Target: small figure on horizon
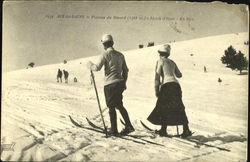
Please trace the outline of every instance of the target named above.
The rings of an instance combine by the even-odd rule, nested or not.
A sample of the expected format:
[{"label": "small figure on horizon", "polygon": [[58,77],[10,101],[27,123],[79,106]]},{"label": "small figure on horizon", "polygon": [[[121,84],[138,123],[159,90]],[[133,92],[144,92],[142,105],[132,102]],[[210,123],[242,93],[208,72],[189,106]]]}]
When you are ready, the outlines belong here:
[{"label": "small figure on horizon", "polygon": [[68,78],[69,74],[68,71],[64,70],[63,70],[65,81],[65,83],[68,83]]},{"label": "small figure on horizon", "polygon": [[204,71],[206,74],[207,71],[206,66],[204,66]]},{"label": "small figure on horizon", "polygon": [[219,85],[220,85],[222,81],[221,78],[218,78]]},{"label": "small figure on horizon", "polygon": [[74,78],[74,82],[77,82],[77,78],[75,76]]},{"label": "small figure on horizon", "polygon": [[57,82],[59,82],[59,79],[62,84],[62,72],[59,68],[58,70],[57,77]]}]

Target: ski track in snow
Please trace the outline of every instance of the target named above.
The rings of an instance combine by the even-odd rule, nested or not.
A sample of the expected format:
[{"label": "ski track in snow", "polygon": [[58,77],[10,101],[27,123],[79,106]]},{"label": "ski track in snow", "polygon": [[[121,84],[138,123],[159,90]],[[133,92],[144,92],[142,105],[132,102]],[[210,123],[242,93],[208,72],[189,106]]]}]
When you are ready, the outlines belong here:
[{"label": "ski track in snow", "polygon": [[[140,120],[145,121],[152,129],[159,129],[159,126],[154,126],[145,120],[154,107],[156,100],[154,96],[154,66],[158,57],[157,50],[158,46],[124,52],[129,68],[128,88],[124,93],[124,104],[127,109],[136,131],[130,134],[140,136],[143,140],[126,137],[140,142],[151,141],[165,146],[157,146],[149,143],[145,145],[114,137],[107,138],[96,132],[75,127],[70,121],[67,115],[71,115],[79,123],[88,126],[85,116],[96,124],[103,126],[97,105],[94,89],[90,82],[90,75],[85,66],[88,60],[97,60],[98,57],[86,58],[70,61],[66,64],[58,64],[43,66],[31,69],[20,70],[3,74],[2,107],[2,118],[1,122],[2,134],[1,143],[8,144],[15,142],[14,151],[1,151],[1,160],[8,161],[119,161],[212,161],[245,161],[246,157],[247,136],[247,83],[248,75],[238,75],[220,63],[220,58],[223,54],[225,49],[230,45],[248,55],[248,47],[242,43],[248,39],[246,32],[238,35],[232,34],[172,43],[172,53],[171,57],[177,64],[183,74],[183,78],[179,79],[183,93],[183,100],[190,123],[190,129],[196,133],[190,139],[230,150],[230,152],[220,150],[214,147],[210,147],[177,138],[162,138],[148,133],[140,124]],[[103,92],[103,72],[94,73],[106,125],[110,126],[108,111],[106,107]],[[69,84],[57,83],[55,77],[58,68],[67,69],[70,74]],[[168,132],[176,135],[176,127],[168,127]],[[118,129],[122,130],[123,126],[119,121],[120,115],[118,111]],[[72,80],[76,76],[79,82],[74,84]],[[219,77],[223,79],[221,85],[216,81]],[[209,72],[203,73],[204,64]],[[178,126],[181,134],[182,127]],[[195,54],[190,57],[190,53]]]}]

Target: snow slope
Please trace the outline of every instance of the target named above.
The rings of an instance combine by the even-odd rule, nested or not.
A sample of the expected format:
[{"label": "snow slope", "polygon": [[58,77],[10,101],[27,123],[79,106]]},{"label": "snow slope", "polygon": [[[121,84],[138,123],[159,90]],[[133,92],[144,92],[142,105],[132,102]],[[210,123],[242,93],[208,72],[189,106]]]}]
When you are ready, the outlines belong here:
[{"label": "snow slope", "polygon": [[[224,50],[230,45],[241,51],[248,56],[248,47],[242,43],[248,39],[247,33],[238,33],[197,39],[179,42],[171,43],[172,50],[170,58],[174,60],[184,75],[179,81],[183,92],[183,100],[190,123],[190,129],[196,133],[191,138],[207,144],[228,149],[230,152],[220,150],[214,147],[210,147],[174,138],[175,139],[157,137],[153,139],[151,134],[146,131],[140,124],[140,119],[156,130],[160,128],[149,123],[146,119],[155,106],[156,99],[154,95],[154,73],[155,63],[158,58],[157,50],[159,46],[133,50],[124,52],[129,69],[128,88],[124,93],[124,104],[136,129],[132,135],[137,135],[147,140],[159,143],[165,146],[158,146],[151,144],[144,145],[127,140],[116,138],[106,138],[95,132],[75,127],[69,120],[68,115],[72,116],[78,122],[88,126],[85,117],[89,118],[98,125],[102,125],[96,100],[95,93],[90,81],[90,74],[86,67],[86,62],[90,60],[97,61],[98,56],[70,61],[66,64],[62,63],[15,71],[3,74],[2,85],[2,93],[1,144],[10,144],[14,142],[14,151],[1,150],[1,160],[28,161],[40,161],[44,160],[53,161],[128,161],[215,161],[246,161],[247,133],[248,75],[240,75],[236,72],[224,67],[219,58],[224,54]],[[98,87],[99,95],[106,123],[109,125],[109,118],[103,94],[103,71],[94,74]],[[55,82],[58,68],[69,70],[69,84]],[[168,132],[176,135],[176,127],[168,127]],[[217,81],[219,77],[223,80],[221,86]],[[208,73],[202,72],[205,65]],[[77,83],[72,82],[74,77],[78,79]],[[120,131],[122,126],[118,121]],[[180,132],[182,132],[181,126],[179,126]]]}]

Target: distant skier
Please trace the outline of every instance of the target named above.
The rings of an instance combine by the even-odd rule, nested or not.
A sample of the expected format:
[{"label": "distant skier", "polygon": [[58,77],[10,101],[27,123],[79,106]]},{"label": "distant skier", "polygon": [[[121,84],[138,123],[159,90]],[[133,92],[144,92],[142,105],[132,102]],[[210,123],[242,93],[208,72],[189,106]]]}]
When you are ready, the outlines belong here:
[{"label": "distant skier", "polygon": [[206,66],[204,66],[204,71],[206,74],[207,71]]},{"label": "distant skier", "polygon": [[[175,62],[169,59],[171,49],[170,45],[166,44],[159,49],[158,52],[160,55],[160,57],[156,64],[155,79],[155,94],[158,99],[155,107],[147,119],[152,123],[157,125],[161,125],[161,129],[156,132],[163,136],[167,136],[167,132],[166,130],[168,125],[183,125],[183,132],[182,137],[186,137],[192,134],[189,128],[188,124],[188,120],[185,112],[185,108],[182,99],[182,93],[181,88],[178,81],[175,77],[181,78],[182,74],[179,70]],[[162,82],[160,81],[162,76]]]},{"label": "distant skier", "polygon": [[69,74],[68,71],[64,70],[63,70],[65,81],[65,83],[68,83],[68,78]]},{"label": "distant skier", "polygon": [[126,83],[128,76],[128,70],[125,59],[124,55],[113,48],[113,43],[114,45],[113,39],[111,35],[105,34],[103,36],[101,41],[104,47],[105,51],[103,55],[101,55],[100,60],[97,64],[93,64],[91,61],[87,63],[88,68],[94,71],[99,71],[104,65],[105,71],[105,79],[104,90],[107,107],[109,108],[109,111],[111,127],[110,131],[108,133],[111,135],[117,136],[118,135],[117,124],[117,117],[115,108],[117,108],[120,112],[125,122],[125,128],[119,133],[123,135],[124,135],[134,131],[134,129],[131,123],[127,112],[123,105],[122,96],[123,91],[126,89]]},{"label": "distant skier", "polygon": [[221,78],[218,78],[219,85],[220,84],[221,84],[222,81]]},{"label": "distant skier", "polygon": [[74,82],[77,82],[77,78],[75,76],[74,78]]},{"label": "distant skier", "polygon": [[57,82],[59,82],[59,79],[62,84],[62,72],[59,68],[58,70],[57,77]]}]

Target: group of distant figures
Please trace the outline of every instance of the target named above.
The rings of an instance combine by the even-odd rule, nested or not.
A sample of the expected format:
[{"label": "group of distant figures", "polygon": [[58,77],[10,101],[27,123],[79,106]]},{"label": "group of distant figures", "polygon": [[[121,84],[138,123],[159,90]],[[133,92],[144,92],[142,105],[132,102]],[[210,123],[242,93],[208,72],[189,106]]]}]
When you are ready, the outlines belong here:
[{"label": "group of distant figures", "polygon": [[[58,69],[57,78],[57,82],[59,82],[59,80],[62,84],[62,75],[64,74],[65,83],[68,83],[68,78],[69,74],[68,71],[64,70],[63,69],[63,73],[60,69]],[[204,66],[204,67],[204,71],[206,74],[207,70],[206,66]],[[219,85],[222,81],[221,78],[218,78]],[[74,78],[74,82],[77,82],[77,78],[75,76]]]},{"label": "group of distant figures", "polygon": [[[57,82],[61,82],[62,84],[62,75],[64,75],[65,83],[68,83],[69,72],[65,70],[61,71],[62,70],[58,69],[57,78]],[[74,78],[74,82],[77,82],[77,78],[75,76]]]},{"label": "group of distant figures", "polygon": [[61,82],[62,84],[62,75],[64,75],[65,83],[68,83],[68,78],[69,74],[68,71],[64,70],[63,69],[63,73],[60,69],[58,69],[57,78],[57,82]]},{"label": "group of distant figures", "polygon": [[[222,80],[221,78],[218,78],[218,83],[221,84]],[[206,74],[207,70],[206,66],[204,66],[204,67],[204,71]]]}]

